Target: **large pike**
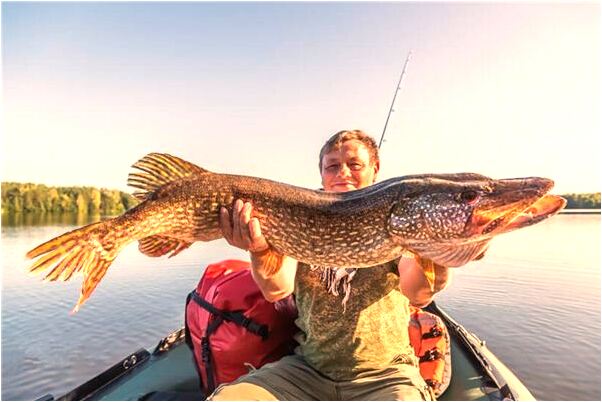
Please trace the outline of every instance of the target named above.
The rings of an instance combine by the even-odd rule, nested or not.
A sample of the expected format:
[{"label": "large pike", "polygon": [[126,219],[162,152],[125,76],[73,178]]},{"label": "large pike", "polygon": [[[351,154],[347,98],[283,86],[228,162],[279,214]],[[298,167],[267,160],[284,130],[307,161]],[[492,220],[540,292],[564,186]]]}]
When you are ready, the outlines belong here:
[{"label": "large pike", "polygon": [[340,267],[368,267],[395,259],[406,249],[444,266],[461,266],[483,252],[491,238],[499,234],[534,224],[554,214],[564,207],[565,199],[546,193],[553,187],[553,181],[542,178],[528,178],[497,180],[473,173],[416,175],[393,178],[359,190],[342,193],[317,191],[253,177],[213,173],[181,159],[165,154],[151,153],[132,166],[140,172],[130,174],[128,184],[140,190],[133,194],[142,202],[118,217],[79,228],[41,244],[26,255],[30,258],[38,258],[29,269],[33,273],[50,269],[45,279],[50,281],[70,279],[75,273],[83,273],[84,281],[75,311],[88,299],[122,248],[133,241],[139,240],[139,251],[149,256],[176,255],[196,241],[210,241],[222,237],[219,225],[219,210],[222,205],[232,211],[234,200],[251,201],[265,237],[275,251],[309,264]]}]

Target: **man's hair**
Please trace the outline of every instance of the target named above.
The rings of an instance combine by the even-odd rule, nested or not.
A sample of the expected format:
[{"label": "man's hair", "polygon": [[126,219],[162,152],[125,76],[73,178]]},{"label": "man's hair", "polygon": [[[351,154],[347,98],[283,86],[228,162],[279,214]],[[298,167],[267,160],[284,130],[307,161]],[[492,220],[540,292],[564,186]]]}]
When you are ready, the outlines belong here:
[{"label": "man's hair", "polygon": [[375,140],[372,137],[360,130],[342,130],[330,137],[323,146],[319,155],[319,167],[322,172],[322,162],[324,155],[332,151],[332,150],[340,148],[344,142],[351,140],[358,140],[367,147],[370,157],[370,162],[375,164],[379,162],[379,158],[378,147]]}]

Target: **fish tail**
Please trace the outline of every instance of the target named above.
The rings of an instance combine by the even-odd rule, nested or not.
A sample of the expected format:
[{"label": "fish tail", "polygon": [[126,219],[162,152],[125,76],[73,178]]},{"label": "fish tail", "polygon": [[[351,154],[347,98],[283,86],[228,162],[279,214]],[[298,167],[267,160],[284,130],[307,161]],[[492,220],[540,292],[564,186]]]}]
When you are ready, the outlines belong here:
[{"label": "fish tail", "polygon": [[91,295],[106,273],[108,269],[112,262],[112,260],[104,260],[96,258],[94,259],[95,264],[88,274],[84,273],[84,280],[77,303],[71,311],[71,314],[75,314],[85,302]]},{"label": "fish tail", "polygon": [[31,259],[37,259],[29,268],[30,274],[38,274],[47,271],[44,281],[70,280],[74,274],[83,273],[83,283],[78,301],[71,313],[77,312],[81,306],[90,296],[121,249],[130,241],[135,240],[120,235],[118,231],[112,230],[117,218],[105,221],[94,223],[72,231],[45,242],[28,252],[26,256]]}]

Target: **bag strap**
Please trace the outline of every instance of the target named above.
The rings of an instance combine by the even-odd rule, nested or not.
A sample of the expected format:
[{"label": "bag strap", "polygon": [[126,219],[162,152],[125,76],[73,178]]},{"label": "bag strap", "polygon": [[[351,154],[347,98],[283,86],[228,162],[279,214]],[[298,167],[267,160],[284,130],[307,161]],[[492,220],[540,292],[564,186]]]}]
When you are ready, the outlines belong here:
[{"label": "bag strap", "polygon": [[193,349],[193,344],[192,340],[188,323],[187,314],[187,308],[189,304],[192,297],[192,293],[191,293],[187,295],[185,306],[185,315],[184,320],[185,326],[185,342],[192,351]]},{"label": "bag strap", "polygon": [[[207,389],[206,390],[208,395],[212,393],[216,388],[212,357],[209,340],[209,336],[219,327],[224,320],[219,314],[217,317],[211,321],[206,329],[205,333],[200,342],[201,351],[200,355],[201,359],[205,366],[205,372],[207,380],[207,387],[205,388],[199,370],[201,366],[198,361],[196,353],[193,353],[193,357],[195,362],[195,367],[198,373],[198,377],[200,381],[200,389]],[[185,341],[189,348],[194,351],[193,343],[188,323],[187,314],[187,307],[191,300],[195,300],[196,290],[187,295],[185,313]]]},{"label": "bag strap", "polygon": [[194,290],[188,296],[196,303],[214,315],[221,318],[225,321],[234,323],[245,328],[252,333],[259,336],[264,340],[266,340],[269,334],[267,325],[259,324],[245,316],[241,311],[237,311],[231,312],[218,309],[210,303],[205,300]]},{"label": "bag strap", "polygon": [[213,363],[213,359],[210,346],[209,337],[221,324],[224,320],[218,315],[209,325],[206,330],[205,335],[201,339],[201,358],[205,366],[205,370],[207,379],[207,388],[210,394],[215,390],[216,386],[215,380]]},{"label": "bag strap", "polygon": [[185,309],[185,316],[184,320],[185,324],[185,342],[190,349],[194,353],[192,353],[195,364],[195,368],[197,372],[199,381],[200,389],[203,390],[204,386],[201,374],[199,370],[200,366],[196,354],[194,351],[193,343],[188,323],[187,314],[187,308],[192,298],[192,293],[187,295]]}]

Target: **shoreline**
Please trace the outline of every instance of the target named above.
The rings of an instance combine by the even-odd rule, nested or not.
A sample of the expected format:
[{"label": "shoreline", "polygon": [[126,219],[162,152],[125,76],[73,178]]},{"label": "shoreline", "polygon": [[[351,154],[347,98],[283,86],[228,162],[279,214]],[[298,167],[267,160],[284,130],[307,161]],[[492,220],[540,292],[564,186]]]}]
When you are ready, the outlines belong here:
[{"label": "shoreline", "polygon": [[564,209],[559,212],[559,214],[575,214],[573,215],[579,214],[590,215],[597,214],[601,214],[601,209]]}]

